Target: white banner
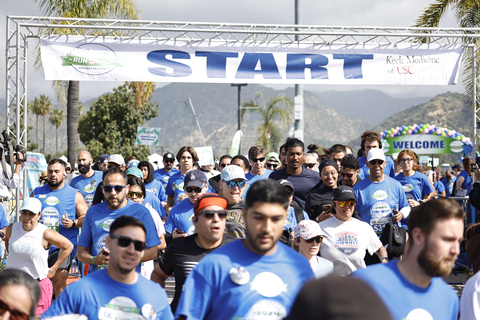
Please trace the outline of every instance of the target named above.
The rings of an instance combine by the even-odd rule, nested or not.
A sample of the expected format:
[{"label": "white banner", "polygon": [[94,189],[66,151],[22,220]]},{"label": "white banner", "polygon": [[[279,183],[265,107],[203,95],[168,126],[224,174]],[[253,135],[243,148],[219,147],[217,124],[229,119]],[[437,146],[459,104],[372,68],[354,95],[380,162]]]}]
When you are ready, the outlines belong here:
[{"label": "white banner", "polygon": [[161,128],[157,127],[137,127],[137,132],[136,145],[150,145],[157,146],[159,143],[159,137]]},{"label": "white banner", "polygon": [[50,36],[41,39],[41,54],[45,80],[131,81],[227,83],[330,84],[353,84],[362,85],[385,84],[434,85],[456,85],[463,47],[459,45],[416,44],[378,45],[331,45],[260,43],[228,44],[221,42],[166,40],[120,39],[97,37],[65,36]]}]

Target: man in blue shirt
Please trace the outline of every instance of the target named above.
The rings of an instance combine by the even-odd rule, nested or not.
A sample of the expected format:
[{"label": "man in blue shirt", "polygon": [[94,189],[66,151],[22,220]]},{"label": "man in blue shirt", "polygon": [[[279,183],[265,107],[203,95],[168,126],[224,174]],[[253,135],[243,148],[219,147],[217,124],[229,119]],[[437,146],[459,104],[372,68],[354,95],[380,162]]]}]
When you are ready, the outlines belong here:
[{"label": "man in blue shirt", "polygon": [[356,271],[353,275],[369,284],[376,292],[386,305],[395,320],[408,319],[443,319],[456,320],[458,315],[459,301],[457,294],[441,278],[450,274],[460,250],[460,243],[463,239],[463,219],[464,213],[460,206],[453,200],[444,198],[430,200],[412,210],[408,222],[409,236],[407,245],[402,260],[395,260],[385,264],[380,264]]},{"label": "man in blue shirt", "polygon": [[106,238],[105,244],[110,253],[110,262],[107,268],[86,277],[71,285],[60,295],[46,312],[42,315],[42,319],[69,314],[77,314],[84,315],[89,319],[146,319],[173,320],[173,315],[168,303],[168,298],[165,290],[158,285],[146,279],[135,271],[145,253],[146,241],[146,228],[141,221],[131,216],[123,215],[111,222],[109,234]]},{"label": "man in blue shirt", "polygon": [[164,167],[162,169],[158,169],[154,171],[154,178],[162,183],[165,189],[167,187],[169,179],[171,176],[179,172],[179,170],[175,169],[174,168],[175,157],[174,156],[171,152],[168,152],[163,155],[163,163]]},{"label": "man in blue shirt", "polygon": [[453,194],[455,184],[457,177],[448,170],[446,170],[445,174],[445,178],[442,179],[441,182],[444,185],[445,189],[446,197],[451,197]]},{"label": "man in blue shirt", "polygon": [[[314,276],[309,263],[296,252],[278,241],[280,239],[287,214],[288,198],[286,191],[278,182],[268,179],[256,182],[251,187],[246,199],[246,204],[243,210],[244,219],[246,224],[246,238],[234,241],[219,248],[205,256],[188,275],[176,312],[176,319],[254,319],[262,315],[268,315],[273,319],[283,319],[290,309],[294,299],[301,287]],[[198,211],[197,215],[216,215],[216,211]]]},{"label": "man in blue shirt", "polygon": [[[365,153],[365,155],[359,158],[360,166],[360,173],[359,175],[361,179],[365,179],[370,173],[368,166],[366,164],[368,156],[369,150],[376,148],[382,149],[381,136],[378,132],[367,130],[361,136],[361,148]],[[388,176],[395,177],[395,167],[394,163],[392,159],[386,156],[386,164],[384,167],[384,173]]]},{"label": "man in blue shirt", "polygon": [[70,186],[74,188],[79,190],[82,195],[85,199],[85,201],[89,208],[92,204],[93,198],[98,184],[102,181],[103,173],[102,171],[96,171],[92,169],[93,159],[88,151],[82,151],[78,154],[77,161],[78,165],[78,169],[81,175],[78,176],[72,179]]},{"label": "man in blue shirt", "polygon": [[265,168],[266,162],[266,152],[264,148],[260,146],[252,146],[249,150],[248,154],[251,167],[250,171],[246,174],[246,178],[250,185],[256,182],[256,181],[268,179],[269,175],[274,171]]}]

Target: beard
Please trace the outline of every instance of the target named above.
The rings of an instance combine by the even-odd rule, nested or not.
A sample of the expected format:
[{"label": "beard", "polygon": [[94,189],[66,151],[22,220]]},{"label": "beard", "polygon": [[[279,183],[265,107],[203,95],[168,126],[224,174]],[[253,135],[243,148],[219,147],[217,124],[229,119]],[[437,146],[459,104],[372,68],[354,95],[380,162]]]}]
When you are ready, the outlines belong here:
[{"label": "beard", "polygon": [[91,167],[92,163],[90,163],[88,164],[82,165],[78,165],[78,169],[81,174],[85,174],[88,173]]},{"label": "beard", "polygon": [[60,186],[63,181],[64,180],[60,180],[59,182],[54,183],[49,180],[47,180],[47,182],[49,186],[49,187],[54,188],[58,187],[59,186]]},{"label": "beard", "polygon": [[[418,264],[419,264],[426,274],[432,277],[443,277],[449,275],[455,264],[456,256],[449,256],[440,258],[433,254],[429,248],[429,243],[428,240],[424,247],[421,251],[417,259]],[[448,264],[444,262],[445,258],[450,258],[453,260]]]}]

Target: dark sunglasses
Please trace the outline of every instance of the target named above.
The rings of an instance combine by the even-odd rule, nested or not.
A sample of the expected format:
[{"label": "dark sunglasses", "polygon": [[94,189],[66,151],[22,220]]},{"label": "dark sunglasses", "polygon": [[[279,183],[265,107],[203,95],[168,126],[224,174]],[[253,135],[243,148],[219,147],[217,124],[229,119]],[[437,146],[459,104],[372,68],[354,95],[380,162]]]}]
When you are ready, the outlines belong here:
[{"label": "dark sunglasses", "polygon": [[197,213],[196,216],[198,216],[203,214],[204,215],[206,219],[213,219],[213,218],[216,213],[221,220],[226,219],[227,214],[227,210],[216,210],[218,211],[212,210],[205,210]]},{"label": "dark sunglasses", "polygon": [[270,168],[272,169],[276,169],[278,165],[279,164],[271,163],[266,163],[266,167],[270,169]]},{"label": "dark sunglasses", "polygon": [[230,188],[234,188],[236,184],[240,189],[243,188],[245,185],[245,181],[224,181],[226,182],[228,187]]},{"label": "dark sunglasses", "polygon": [[310,169],[311,169],[315,167],[316,163],[305,163],[305,166],[309,168]]},{"label": "dark sunglasses", "polygon": [[312,243],[314,241],[318,242],[316,243],[321,243],[323,240],[324,239],[320,236],[316,236],[316,237],[306,240],[304,240],[308,243]]},{"label": "dark sunglasses", "polygon": [[350,207],[354,206],[356,203],[356,201],[355,200],[352,200],[348,201],[338,201],[338,203],[341,208],[345,207],[345,205],[348,205]]},{"label": "dark sunglasses", "polygon": [[289,188],[287,189],[286,190],[289,197],[293,195],[294,195],[294,191]]},{"label": "dark sunglasses", "polygon": [[354,174],[348,173],[340,172],[341,176],[344,177],[348,178],[348,179],[352,178]]},{"label": "dark sunglasses", "polygon": [[132,197],[139,198],[143,198],[144,196],[143,192],[136,192],[130,191],[127,193],[127,197],[130,198],[134,198]]},{"label": "dark sunglasses", "polygon": [[174,160],[164,160],[165,163],[174,163]]},{"label": "dark sunglasses", "polygon": [[144,250],[147,244],[148,243],[137,240],[134,240],[128,237],[119,235],[111,235],[110,237],[113,239],[118,239],[118,245],[122,247],[127,247],[133,242],[135,250],[140,252]]},{"label": "dark sunglasses", "polygon": [[186,186],[185,191],[189,193],[195,192],[196,193],[200,193],[202,192],[202,188],[196,187],[187,187]]},{"label": "dark sunglasses", "polygon": [[262,157],[260,158],[252,158],[251,160],[252,162],[256,162],[260,161],[261,162],[265,161],[266,157]]},{"label": "dark sunglasses", "polygon": [[14,320],[27,320],[29,319],[29,315],[17,310],[12,310],[4,301],[0,300],[0,314],[3,315],[7,310],[10,314],[10,318]]},{"label": "dark sunglasses", "polygon": [[219,167],[224,168],[230,164],[223,163],[219,165],[221,166]]},{"label": "dark sunglasses", "polygon": [[113,186],[109,185],[103,185],[103,191],[109,193],[111,193],[113,188],[118,193],[120,193],[126,186],[125,184],[124,186],[118,185]]},{"label": "dark sunglasses", "polygon": [[377,165],[381,165],[385,162],[383,160],[375,159],[377,160],[372,160],[368,162],[372,165],[379,164]]}]

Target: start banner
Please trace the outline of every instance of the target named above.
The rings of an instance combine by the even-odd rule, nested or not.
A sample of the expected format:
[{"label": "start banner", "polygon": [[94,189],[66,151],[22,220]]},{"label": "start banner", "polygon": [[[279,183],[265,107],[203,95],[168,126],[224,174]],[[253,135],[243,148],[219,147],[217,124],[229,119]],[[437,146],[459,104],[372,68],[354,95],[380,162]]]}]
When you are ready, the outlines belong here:
[{"label": "start banner", "polygon": [[386,84],[427,85],[454,85],[457,81],[463,47],[459,45],[413,44],[393,44],[389,45],[371,44],[346,45],[336,44],[301,44],[234,42],[165,40],[123,39],[104,37],[61,36],[49,36],[41,38],[41,54],[45,80],[127,81],[178,82],[225,83],[320,84],[352,84],[363,85]]},{"label": "start banner", "polygon": [[418,154],[440,154],[459,153],[463,153],[465,143],[460,140],[448,137],[433,135],[406,135],[392,138],[388,138],[382,141],[382,147],[385,154],[389,154],[398,153],[408,148]]}]

